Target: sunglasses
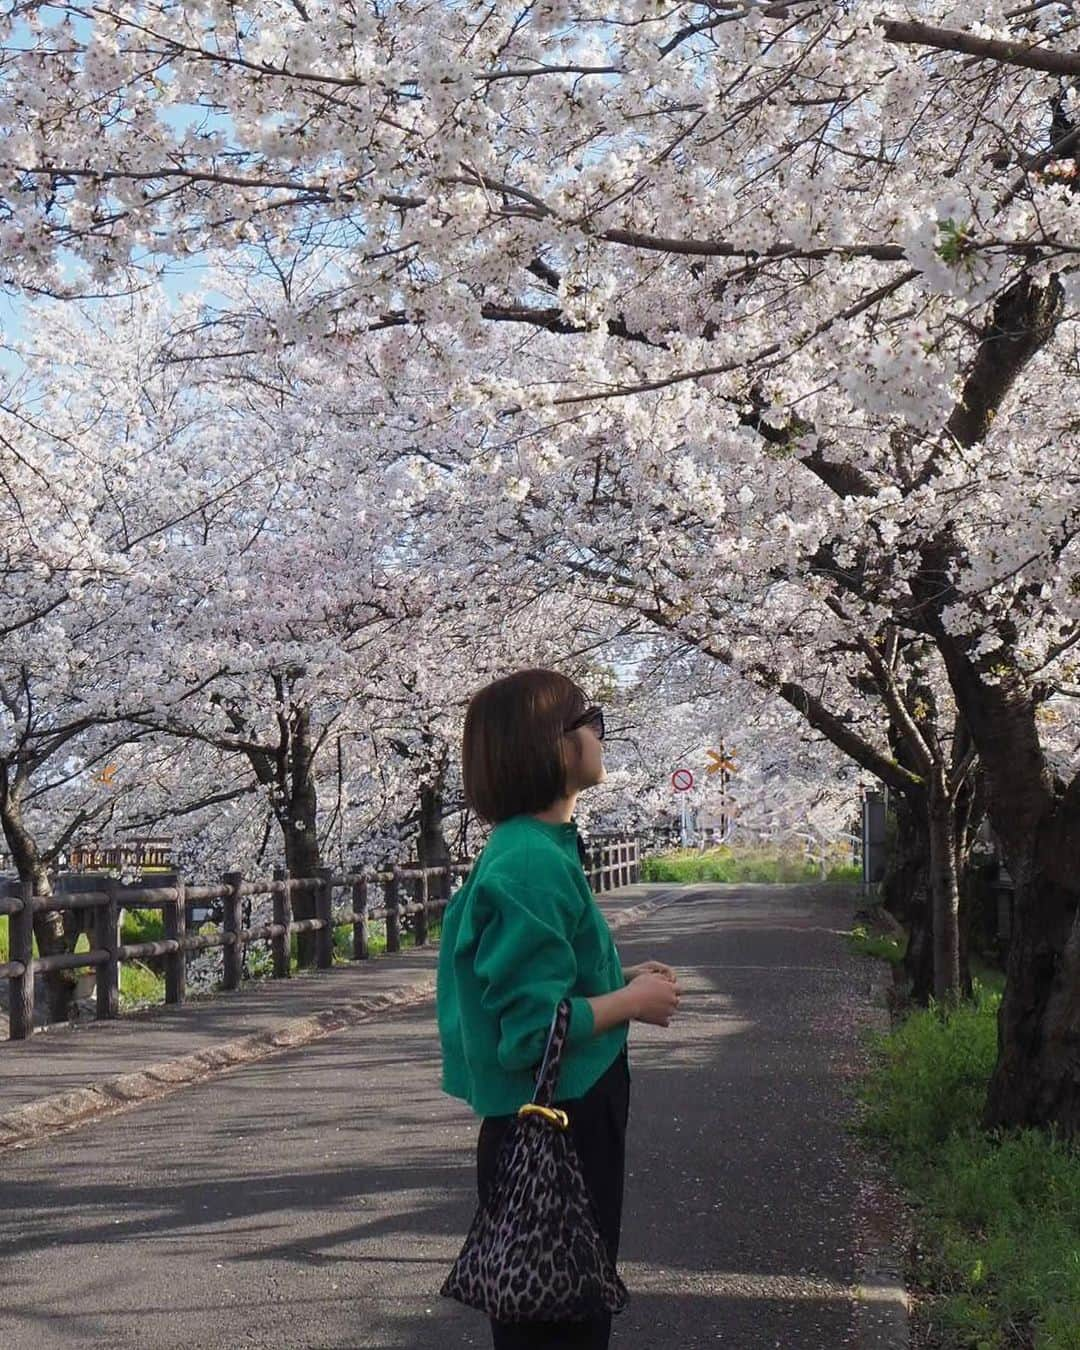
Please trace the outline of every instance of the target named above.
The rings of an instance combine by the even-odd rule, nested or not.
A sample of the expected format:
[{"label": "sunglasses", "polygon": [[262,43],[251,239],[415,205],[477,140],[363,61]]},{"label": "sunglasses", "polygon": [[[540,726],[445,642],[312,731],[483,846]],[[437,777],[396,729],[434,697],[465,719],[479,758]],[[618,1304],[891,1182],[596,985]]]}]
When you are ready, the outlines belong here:
[{"label": "sunglasses", "polygon": [[589,708],[565,728],[566,733],[586,725],[591,725],[595,731],[598,739],[603,740],[605,733],[603,709],[598,706],[594,706]]}]

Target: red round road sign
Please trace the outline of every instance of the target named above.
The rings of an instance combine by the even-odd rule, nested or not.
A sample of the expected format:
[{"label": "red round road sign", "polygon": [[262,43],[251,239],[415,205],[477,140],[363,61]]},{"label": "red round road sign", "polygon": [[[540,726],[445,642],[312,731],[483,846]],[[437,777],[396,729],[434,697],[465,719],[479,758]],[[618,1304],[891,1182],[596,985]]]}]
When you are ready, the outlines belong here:
[{"label": "red round road sign", "polygon": [[692,772],[687,769],[678,769],[672,775],[671,781],[673,788],[677,791],[685,791],[691,789],[694,783],[694,778]]}]

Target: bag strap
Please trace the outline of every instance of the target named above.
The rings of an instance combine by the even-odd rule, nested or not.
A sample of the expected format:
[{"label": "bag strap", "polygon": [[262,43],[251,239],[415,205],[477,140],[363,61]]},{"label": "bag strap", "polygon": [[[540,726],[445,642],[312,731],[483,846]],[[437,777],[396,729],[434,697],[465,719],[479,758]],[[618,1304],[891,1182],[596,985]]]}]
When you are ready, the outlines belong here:
[{"label": "bag strap", "polygon": [[533,1102],[538,1105],[550,1106],[555,1098],[563,1049],[568,1036],[571,1013],[570,999],[562,999],[555,1009],[542,1060],[537,1074]]}]

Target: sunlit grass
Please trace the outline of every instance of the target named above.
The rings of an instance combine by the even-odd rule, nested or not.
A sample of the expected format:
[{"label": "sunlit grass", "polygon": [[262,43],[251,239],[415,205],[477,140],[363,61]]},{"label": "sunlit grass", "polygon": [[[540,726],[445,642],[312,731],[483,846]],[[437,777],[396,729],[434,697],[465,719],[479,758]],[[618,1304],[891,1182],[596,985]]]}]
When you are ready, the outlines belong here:
[{"label": "sunlit grass", "polygon": [[917,1225],[919,1258],[909,1275],[927,1294],[923,1307],[952,1350],[1080,1350],[1080,1145],[1036,1130],[984,1132],[979,1123],[997,1052],[997,1020],[1003,976],[985,971],[974,976],[974,999],[948,1011],[935,1006],[910,1013],[893,1031],[874,1039],[874,1067],[863,1088],[863,1133],[887,1148],[896,1175],[909,1196]]},{"label": "sunlit grass", "polygon": [[823,877],[818,866],[801,855],[768,848],[733,848],[723,845],[704,851],[693,849],[677,850],[643,859],[641,879],[650,882],[695,883],[709,882],[724,883],[752,882],[778,884],[822,882],[851,884],[860,880],[862,870],[849,864],[834,864]]}]

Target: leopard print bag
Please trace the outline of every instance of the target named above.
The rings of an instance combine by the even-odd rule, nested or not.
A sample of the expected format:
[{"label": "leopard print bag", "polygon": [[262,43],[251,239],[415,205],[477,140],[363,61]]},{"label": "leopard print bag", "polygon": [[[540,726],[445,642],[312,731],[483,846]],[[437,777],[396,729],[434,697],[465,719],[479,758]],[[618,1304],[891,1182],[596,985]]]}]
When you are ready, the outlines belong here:
[{"label": "leopard print bag", "polygon": [[487,1206],[478,1207],[463,1248],[439,1292],[502,1321],[584,1321],[605,1311],[619,1313],[627,1306],[629,1295],[612,1262],[598,1228],[594,1205],[589,1194],[565,1112],[552,1109],[562,1052],[568,1033],[571,1005],[565,998],[556,1008],[532,1102],[523,1106],[502,1141]]}]

